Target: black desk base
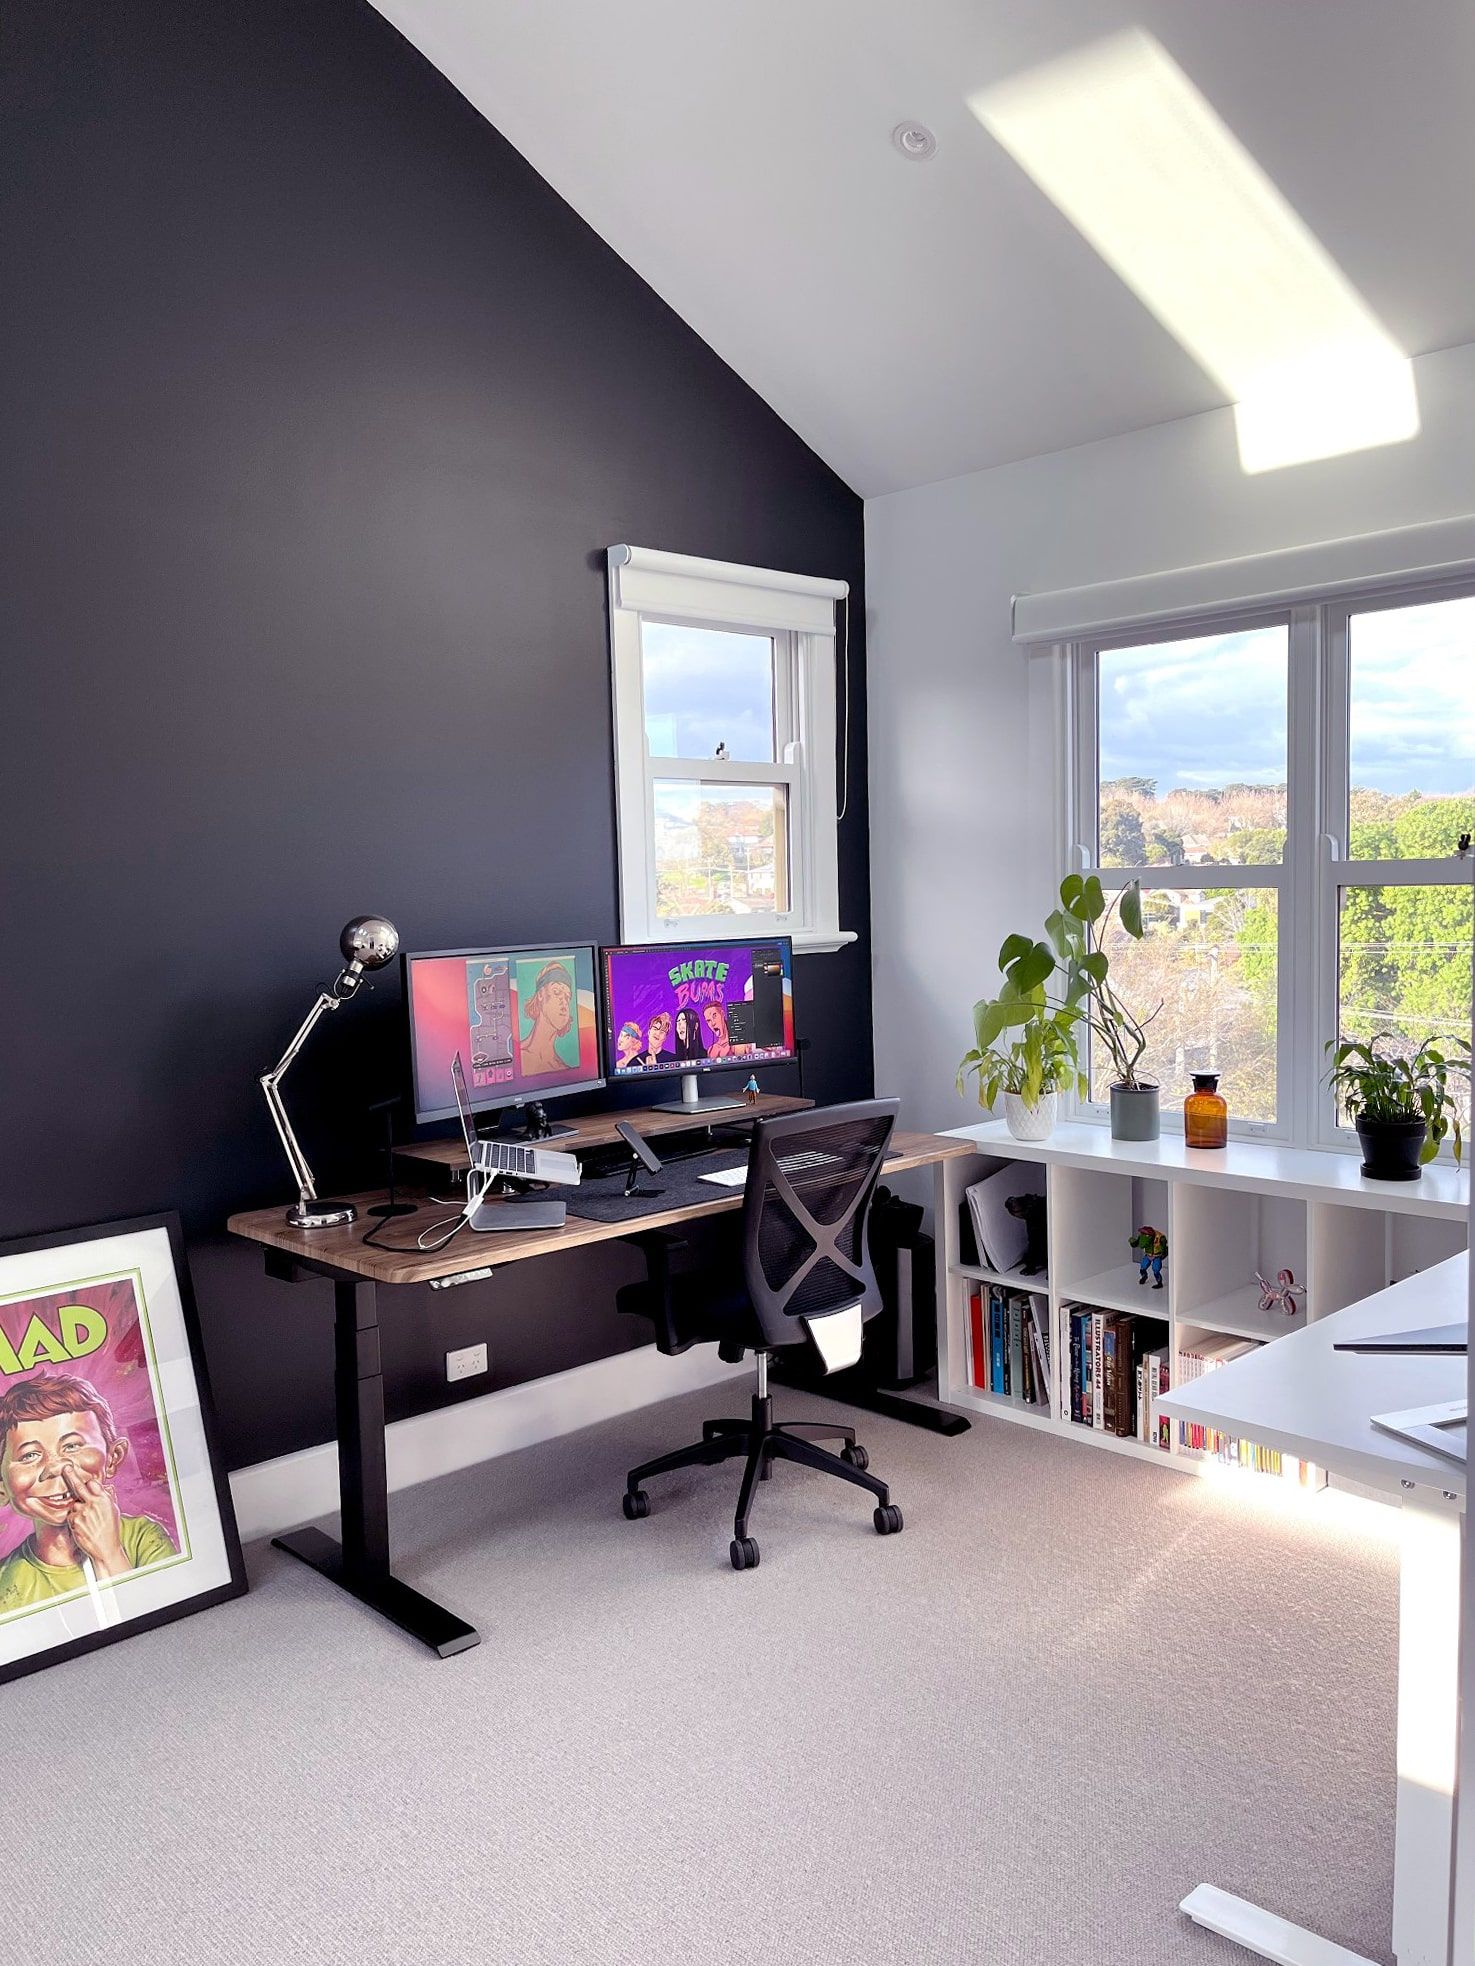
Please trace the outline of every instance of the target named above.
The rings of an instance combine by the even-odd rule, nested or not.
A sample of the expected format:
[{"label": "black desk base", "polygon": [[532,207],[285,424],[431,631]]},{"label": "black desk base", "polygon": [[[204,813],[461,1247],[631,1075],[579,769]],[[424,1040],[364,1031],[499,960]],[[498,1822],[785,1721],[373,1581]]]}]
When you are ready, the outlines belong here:
[{"label": "black desk base", "polygon": [[837,1401],[846,1406],[867,1411],[950,1438],[970,1430],[971,1422],[967,1417],[950,1410],[903,1397],[880,1388],[857,1367],[813,1380],[800,1369],[790,1368],[777,1355],[771,1361],[770,1372],[773,1382]]},{"label": "black desk base", "polygon": [[272,1540],[274,1546],[294,1556],[445,1659],[479,1644],[481,1635],[475,1628],[394,1577],[389,1571],[350,1570],[345,1563],[342,1546],[317,1528],[307,1528]]},{"label": "black desk base", "polygon": [[[274,1545],[301,1561],[444,1659],[479,1644],[481,1634],[471,1625],[392,1576],[390,1556],[384,1403],[376,1290],[374,1283],[334,1276],[335,1378],[342,1543],[311,1527],[273,1539]],[[303,1281],[313,1274],[296,1265],[279,1267],[268,1262],[269,1272]]]}]

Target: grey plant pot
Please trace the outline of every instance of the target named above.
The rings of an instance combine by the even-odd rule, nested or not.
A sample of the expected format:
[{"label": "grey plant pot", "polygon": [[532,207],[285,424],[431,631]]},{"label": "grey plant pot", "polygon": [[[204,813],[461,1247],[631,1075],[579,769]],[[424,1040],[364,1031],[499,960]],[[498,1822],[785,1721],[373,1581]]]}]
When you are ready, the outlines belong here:
[{"label": "grey plant pot", "polygon": [[1160,1126],[1159,1088],[1155,1085],[1146,1085],[1134,1088],[1114,1084],[1110,1089],[1111,1136],[1122,1141],[1151,1141],[1159,1138]]}]

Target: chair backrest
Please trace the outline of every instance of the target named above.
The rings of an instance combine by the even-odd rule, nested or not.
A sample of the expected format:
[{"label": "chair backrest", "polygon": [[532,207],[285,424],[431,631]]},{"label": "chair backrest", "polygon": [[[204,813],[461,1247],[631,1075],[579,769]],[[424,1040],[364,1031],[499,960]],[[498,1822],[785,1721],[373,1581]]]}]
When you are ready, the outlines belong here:
[{"label": "chair backrest", "polygon": [[861,1101],[756,1121],[744,1199],[744,1278],[756,1320],[769,1346],[802,1344],[810,1334],[808,1322],[858,1305],[862,1319],[881,1309],[881,1296],[869,1254],[866,1230],[870,1204],[896,1123],[898,1100]]}]

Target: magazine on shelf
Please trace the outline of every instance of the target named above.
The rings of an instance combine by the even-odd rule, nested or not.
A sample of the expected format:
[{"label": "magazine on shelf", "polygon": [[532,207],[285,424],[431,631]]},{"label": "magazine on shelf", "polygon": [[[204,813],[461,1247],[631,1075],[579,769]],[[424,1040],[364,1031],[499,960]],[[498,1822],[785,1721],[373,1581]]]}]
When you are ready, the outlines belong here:
[{"label": "magazine on shelf", "polygon": [[1045,1170],[1041,1164],[1017,1163],[1000,1169],[965,1190],[981,1265],[1005,1273],[1013,1272],[1025,1259],[1029,1234],[1024,1220],[1007,1212],[1007,1200],[1023,1194],[1045,1194]]}]

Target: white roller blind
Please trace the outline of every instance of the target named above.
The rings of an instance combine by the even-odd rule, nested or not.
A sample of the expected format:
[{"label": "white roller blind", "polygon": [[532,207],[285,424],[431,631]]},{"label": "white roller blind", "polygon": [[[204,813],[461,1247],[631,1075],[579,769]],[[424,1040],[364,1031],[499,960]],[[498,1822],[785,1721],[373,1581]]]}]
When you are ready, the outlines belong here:
[{"label": "white roller blind", "polygon": [[1045,646],[1128,628],[1259,604],[1280,605],[1475,570],[1475,514],[1416,526],[1314,543],[1272,552],[1013,598],[1013,641],[1024,646]]},{"label": "white roller blind", "polygon": [[806,633],[834,635],[836,602],[848,594],[848,582],[740,565],[620,544],[608,549],[613,604],[645,614],[689,616]]}]

